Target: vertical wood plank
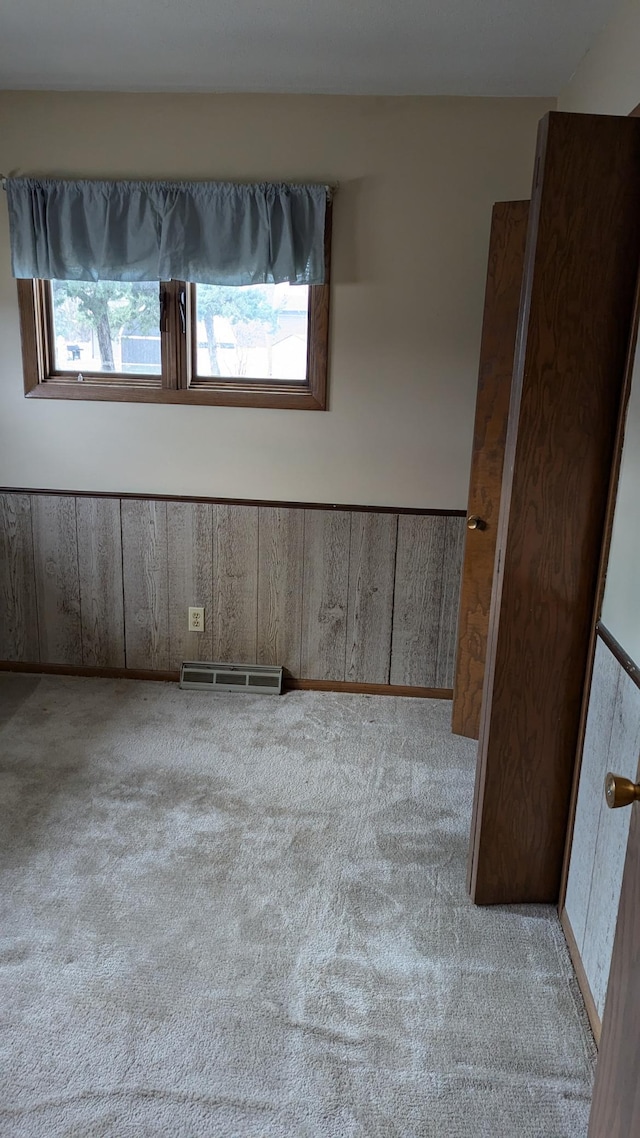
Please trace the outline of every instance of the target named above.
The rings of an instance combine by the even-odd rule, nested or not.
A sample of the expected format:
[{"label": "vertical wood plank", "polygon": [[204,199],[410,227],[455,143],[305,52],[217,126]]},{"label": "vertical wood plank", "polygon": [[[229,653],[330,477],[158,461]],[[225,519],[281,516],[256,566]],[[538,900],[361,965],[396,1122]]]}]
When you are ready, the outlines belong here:
[{"label": "vertical wood plank", "polygon": [[301,678],[344,681],[349,562],[350,515],[345,511],[304,510],[304,568],[303,572]]},{"label": "vertical wood plank", "polygon": [[[635,805],[630,811],[629,833],[619,898],[615,935],[598,1058],[588,1134],[589,1138],[626,1138],[640,1134],[640,1094],[638,1080],[640,1005],[640,970],[638,966],[638,946],[640,942],[640,810]],[[640,764],[633,780],[640,780]]]},{"label": "vertical wood plank", "polygon": [[631,118],[550,112],[540,125],[510,407],[497,542],[499,565],[494,576],[471,846],[469,888],[477,904],[555,903],[559,894],[598,576],[607,511],[607,498],[633,322],[640,248],[640,120]]},{"label": "vertical wood plank", "polygon": [[[621,669],[615,658],[604,643],[597,639],[583,752],[565,904],[577,947],[584,962],[585,935],[593,875],[604,781],[610,754],[616,697]],[[586,974],[591,987],[592,977]]]},{"label": "vertical wood plank", "polygon": [[635,781],[640,745],[640,688],[615,660],[619,675],[614,707],[612,727],[608,757],[601,755],[598,804],[600,809],[595,854],[592,864],[592,880],[584,939],[583,962],[599,1015],[603,1016],[612,956],[632,809],[610,810],[606,804],[603,788],[605,774],[609,770]]},{"label": "vertical wood plank", "polygon": [[212,631],[214,659],[221,662],[257,663],[258,560],[258,508],[232,505],[217,505],[214,516],[214,614]]},{"label": "vertical wood plank", "polygon": [[[213,641],[213,507],[205,503],[167,502],[168,587],[170,668],[178,668],[183,660],[212,660]],[[189,632],[188,627],[188,610],[189,606],[202,606],[205,610],[204,632]]]},{"label": "vertical wood plank", "polygon": [[452,688],[454,681],[461,580],[463,551],[466,525],[465,519],[457,516],[446,516],[445,524],[442,588],[436,668],[436,688]]},{"label": "vertical wood plank", "polygon": [[0,494],[0,620],[0,659],[31,662],[39,661],[38,630],[31,518],[31,506],[29,494]]},{"label": "vertical wood plank", "polygon": [[398,516],[392,514],[354,513],[352,517],[349,564],[349,590],[347,632],[346,680],[352,682],[389,684],[391,652],[391,639]]},{"label": "vertical wood plank", "polygon": [[169,666],[167,531],[167,506],[165,502],[122,499],[121,503],[122,523],[125,629],[126,667],[133,668],[166,670]]},{"label": "vertical wood plank", "polygon": [[301,655],[301,622],[303,567],[303,509],[259,507],[258,623],[258,663],[283,665],[294,677],[300,677]]},{"label": "vertical wood plank", "polygon": [[390,677],[391,683],[435,687],[436,683],[440,617],[441,612],[446,518],[442,516],[417,517],[401,514],[398,524],[398,534]]},{"label": "vertical wood plank", "polygon": [[41,663],[82,664],[82,646],[75,501],[73,497],[49,495],[33,495],[31,501],[34,547],[34,558],[40,653]]},{"label": "vertical wood plank", "polygon": [[120,514],[120,499],[80,497],[76,499],[76,507],[83,664],[98,667],[123,667],[125,662],[124,641],[124,619]]},{"label": "vertical wood plank", "polygon": [[468,531],[464,559],[452,717],[452,731],[476,739],[479,732],[487,641],[505,446],[529,211],[529,202],[498,202],[493,208],[489,250],[467,512],[482,519],[483,527]]}]

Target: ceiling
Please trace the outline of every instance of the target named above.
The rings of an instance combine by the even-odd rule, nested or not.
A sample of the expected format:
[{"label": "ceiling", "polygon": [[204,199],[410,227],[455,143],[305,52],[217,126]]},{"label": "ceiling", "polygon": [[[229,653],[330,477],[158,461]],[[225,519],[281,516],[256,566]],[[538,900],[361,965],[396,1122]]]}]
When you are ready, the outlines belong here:
[{"label": "ceiling", "polygon": [[397,0],[391,3],[381,0],[0,0],[0,88],[10,89],[205,91],[496,96],[555,96],[567,82],[584,54],[617,6],[616,0]]}]

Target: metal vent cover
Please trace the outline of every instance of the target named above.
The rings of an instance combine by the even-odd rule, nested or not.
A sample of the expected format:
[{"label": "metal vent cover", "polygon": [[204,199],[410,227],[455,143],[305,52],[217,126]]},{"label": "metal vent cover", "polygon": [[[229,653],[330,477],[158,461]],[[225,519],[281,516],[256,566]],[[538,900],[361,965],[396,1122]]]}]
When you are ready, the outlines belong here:
[{"label": "metal vent cover", "polygon": [[208,662],[197,661],[181,663],[179,686],[184,689],[215,691],[240,692],[263,694],[281,694],[283,668],[278,666]]}]

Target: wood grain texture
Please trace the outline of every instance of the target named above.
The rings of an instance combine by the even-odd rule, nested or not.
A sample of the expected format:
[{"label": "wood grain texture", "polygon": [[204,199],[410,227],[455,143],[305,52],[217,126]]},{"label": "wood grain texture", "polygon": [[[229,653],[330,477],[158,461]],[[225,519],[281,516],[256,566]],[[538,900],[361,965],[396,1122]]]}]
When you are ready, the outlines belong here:
[{"label": "wood grain texture", "polygon": [[621,894],[623,875],[632,811],[628,809],[610,810],[606,805],[603,789],[605,773],[610,770],[634,781],[640,752],[640,691],[626,673],[616,664],[619,670],[619,682],[616,694],[609,754],[601,758],[605,769],[601,771],[599,802],[600,810],[594,859],[592,863],[592,886],[590,892],[583,951],[583,961],[599,1014],[603,1015],[613,951],[616,922]]},{"label": "wood grain texture", "polygon": [[[18,280],[17,286],[22,346],[25,395],[30,398],[139,402],[313,410],[326,410],[330,276],[331,210],[328,205],[325,230],[325,284],[310,286],[307,331],[307,377],[298,384],[247,380],[243,384],[223,378],[216,381],[199,377],[189,365],[190,359],[196,360],[196,321],[190,316],[195,310],[195,287],[179,281],[166,282],[161,289],[163,318],[161,322],[162,376],[133,377],[124,373],[84,373],[84,383],[78,384],[76,374],[56,373],[51,330],[53,326],[50,282],[42,280]],[[178,298],[190,296],[192,303],[185,299],[186,319],[191,328],[192,350],[188,352],[186,329],[182,328]]]},{"label": "wood grain texture", "polygon": [[[589,1138],[629,1138],[640,1133],[640,971],[640,805],[630,806],[631,820],[610,975],[602,1028],[589,1129]],[[640,780],[640,767],[636,777]]]},{"label": "wood grain texture", "polygon": [[125,667],[124,639],[124,620],[120,502],[115,498],[76,498],[76,508],[82,639],[82,660],[84,665],[95,666]]},{"label": "wood grain texture", "polygon": [[323,285],[309,287],[309,315],[307,373],[310,398],[314,400],[313,409],[325,410],[327,403],[327,389],[330,287],[328,283]]},{"label": "wood grain texture", "polygon": [[168,670],[170,657],[169,642],[167,512],[166,503],[130,500],[121,502],[122,520],[123,569],[126,665],[131,668]]},{"label": "wood grain texture", "polygon": [[[62,665],[42,664],[38,662],[0,661],[0,672],[35,673],[62,675],[75,675],[110,678],[121,678],[169,682],[177,682],[179,678],[179,670],[162,670],[115,668],[101,668],[79,665]],[[452,690],[409,687],[397,687],[389,685],[353,683],[341,681],[330,681],[299,679],[283,676],[283,692],[294,690],[327,691],[414,698],[442,699],[451,700]]]},{"label": "wood grain texture", "polygon": [[67,665],[33,662],[9,661],[0,661],[0,672],[28,674],[84,676],[95,678],[132,679],[165,682],[178,682],[180,677],[179,670],[162,670],[82,665]]},{"label": "wood grain texture", "polygon": [[37,607],[36,603],[30,497],[25,494],[1,494],[0,502],[0,658],[7,660],[25,661],[39,659]]},{"label": "wood grain texture", "polygon": [[301,680],[290,677],[283,677],[283,690],[304,690],[342,692],[357,694],[362,694],[450,700],[452,696],[452,690],[409,686],[343,681]]},{"label": "wood grain texture", "polygon": [[603,643],[598,642],[590,691],[589,710],[582,757],[581,774],[573,835],[573,847],[565,901],[565,905],[580,953],[584,954],[588,915],[593,883],[593,875],[602,805],[604,779],[610,761],[611,743],[617,694],[621,668]]},{"label": "wood grain texture", "polygon": [[[618,419],[609,484],[593,609],[594,613],[598,615],[602,612],[620,476],[629,402],[633,384],[640,323],[640,274],[636,284],[635,297],[630,336],[627,348],[625,373],[622,386]],[[558,908],[561,913],[564,905],[573,838],[573,829],[581,771],[581,756],[583,748],[588,714],[589,697],[597,640],[602,637],[615,655],[617,650],[629,660],[622,648],[599,620],[591,627],[578,734],[577,753],[569,809],[569,823],[567,829]],[[633,674],[640,685],[640,671],[634,662],[630,661]]]},{"label": "wood grain texture", "polygon": [[392,626],[398,518],[393,515],[366,514],[352,516],[349,558],[349,588],[347,634],[346,679],[351,682],[388,684],[390,675]]},{"label": "wood grain texture", "polygon": [[499,568],[494,577],[487,656],[486,696],[482,712],[476,801],[472,831],[469,887],[476,903],[557,902],[559,887],[607,494],[632,315],[640,244],[640,124],[639,120],[552,112],[541,124],[531,209],[507,438],[498,536]]},{"label": "wood grain texture", "polygon": [[47,347],[42,335],[43,323],[42,319],[44,282],[35,280],[20,279],[16,281],[20,322],[23,368],[24,396],[31,396],[38,387],[42,376],[50,371]]},{"label": "wood grain texture", "polygon": [[486,528],[466,531],[455,675],[452,726],[454,733],[477,739],[479,735],[482,695],[505,446],[521,288],[523,276],[529,201],[497,203],[494,207],[491,226],[468,502],[468,515],[480,516]]},{"label": "wood grain texture", "polygon": [[303,511],[261,508],[259,514],[258,628],[258,663],[281,665],[294,675],[300,675],[301,657],[301,631],[303,568]]},{"label": "wood grain texture", "polygon": [[350,516],[347,512],[319,511],[305,511],[303,515],[304,525],[304,547],[301,664],[301,678],[340,681],[345,679],[345,660],[349,569]]},{"label": "wood grain texture", "polygon": [[[17,624],[31,629],[34,639],[16,644],[23,633],[13,633],[0,656],[35,664],[39,657],[30,517],[31,499],[44,517],[56,501],[62,517],[76,515],[76,556],[70,560],[71,580],[78,579],[81,623],[81,653],[70,662],[92,667],[167,674],[188,658],[251,662],[287,658],[290,672],[317,682],[350,683],[348,690],[385,690],[389,687],[398,515],[385,509],[268,507],[205,500],[61,493],[47,494],[37,491],[32,495],[6,492],[5,510],[22,520],[5,520],[4,539],[15,562],[13,568],[5,555],[0,572],[13,577],[13,587],[26,588],[25,615],[20,614],[21,599],[6,602]],[[438,530],[440,543],[434,561],[436,593],[426,580],[425,596],[436,595],[429,655],[431,674],[442,677],[437,683],[395,683],[397,693],[449,695],[446,662],[455,621],[455,598],[463,517],[459,511],[406,512],[400,515],[418,540],[417,573],[425,571],[425,531]],[[186,628],[188,605],[201,603],[205,608],[205,635],[189,634]],[[262,578],[260,623],[258,617],[259,510],[263,510],[261,565]],[[409,589],[411,604],[419,608],[422,600]],[[411,541],[405,547],[405,564],[411,561]],[[73,541],[63,539],[64,548],[73,551]],[[31,589],[33,618],[27,615]],[[19,559],[16,551],[21,541],[25,544]],[[45,659],[41,662],[63,666],[62,662]],[[23,573],[24,557],[32,560]]]},{"label": "wood grain texture", "polygon": [[599,1042],[601,1033],[601,1018],[598,1013],[571,924],[567,913],[564,909],[560,916],[560,922],[564,933],[567,946],[578,984],[584,1003],[596,1044]]},{"label": "wood grain texture", "polygon": [[258,508],[217,505],[214,516],[214,594],[213,659],[224,662],[257,663],[258,566]]},{"label": "wood grain texture", "polygon": [[[346,511],[351,513],[400,514],[415,516],[437,516],[466,517],[466,511],[434,508],[401,507],[325,502],[307,502],[283,500],[257,500],[242,498],[227,498],[199,495],[170,495],[130,493],[120,493],[119,500],[130,500],[193,502],[251,507],[270,506],[281,508],[312,509]],[[80,497],[113,497],[112,492],[104,492],[57,489],[28,488],[12,486],[0,486],[0,493],[37,495],[41,494]]]},{"label": "wood grain texture", "polygon": [[107,401],[195,406],[265,407],[283,410],[321,411],[326,410],[305,387],[298,390],[284,389],[283,383],[268,389],[266,383],[245,392],[242,388],[220,390],[208,389],[196,386],[186,390],[137,386],[105,386],[98,383],[58,380],[54,382],[40,382],[26,393],[29,399],[41,399]]},{"label": "wood grain texture", "polygon": [[[213,507],[205,504],[180,503],[170,502],[167,506],[169,647],[169,668],[178,668],[183,661],[213,660]],[[205,610],[204,632],[189,632],[188,627],[188,610],[189,606],[202,606]]]},{"label": "wood grain texture", "polygon": [[82,664],[82,644],[75,499],[43,496],[32,500],[31,507],[34,549],[34,568],[38,615],[39,645],[40,660],[53,663]]},{"label": "wood grain texture", "polygon": [[454,682],[458,624],[459,618],[462,560],[466,527],[465,520],[454,517],[445,518],[441,603],[438,626],[438,644],[436,662],[435,686],[450,688]]},{"label": "wood grain texture", "polygon": [[398,529],[390,677],[390,683],[437,687],[436,681],[439,635],[439,625],[442,602],[446,519],[437,517],[431,518],[399,517]]},{"label": "wood grain texture", "polygon": [[623,880],[623,873],[632,811],[623,809],[612,811],[607,808],[603,791],[605,774],[609,770],[635,780],[640,741],[640,688],[602,639],[598,638],[593,672],[565,905],[561,918],[564,928],[569,920],[574,932],[575,949],[570,945],[574,965],[583,994],[585,984],[593,1006],[593,1014],[586,994],[585,1001],[597,1039],[603,1013],[612,960],[615,931]]}]

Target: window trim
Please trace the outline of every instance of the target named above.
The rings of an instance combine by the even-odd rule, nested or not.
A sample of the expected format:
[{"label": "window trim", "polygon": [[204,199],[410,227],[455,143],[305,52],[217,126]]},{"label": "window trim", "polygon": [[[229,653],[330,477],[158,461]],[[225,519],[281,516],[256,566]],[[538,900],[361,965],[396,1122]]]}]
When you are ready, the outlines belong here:
[{"label": "window trim", "polygon": [[[162,372],[160,376],[139,376],[87,373],[83,382],[56,371],[53,365],[49,281],[17,279],[17,286],[22,349],[25,397],[103,401],[157,403],[307,410],[326,410],[329,324],[329,282],[331,227],[331,209],[328,205],[325,229],[325,284],[309,286],[307,357],[307,381],[302,383],[282,381],[276,383],[197,377],[192,374],[193,342],[192,306],[194,288],[177,281],[162,283],[160,289]],[[183,292],[186,317],[184,330],[182,325],[181,296]]]}]

